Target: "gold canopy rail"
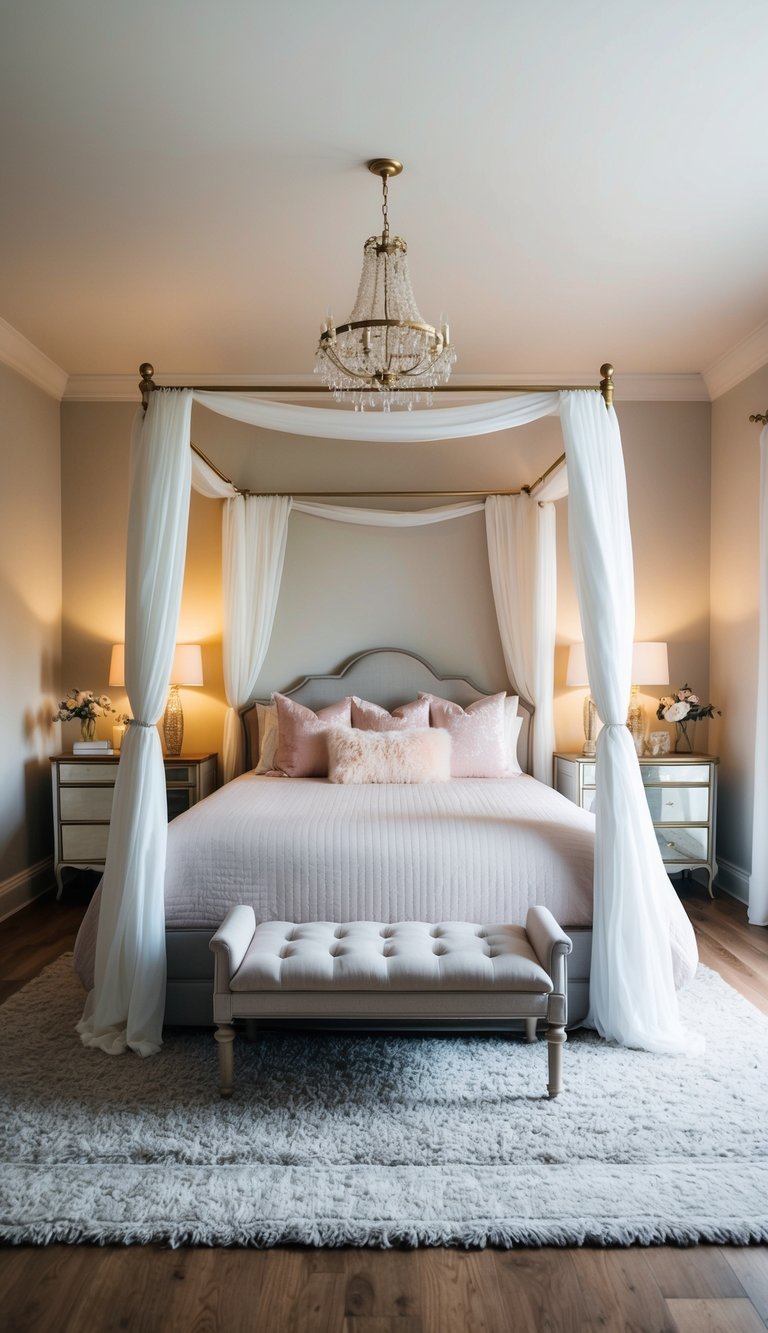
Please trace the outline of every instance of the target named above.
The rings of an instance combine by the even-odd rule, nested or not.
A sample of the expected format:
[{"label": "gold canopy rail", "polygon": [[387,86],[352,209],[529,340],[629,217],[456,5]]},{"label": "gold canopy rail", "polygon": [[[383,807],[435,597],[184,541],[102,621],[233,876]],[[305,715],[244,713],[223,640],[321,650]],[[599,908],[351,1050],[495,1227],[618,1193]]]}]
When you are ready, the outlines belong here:
[{"label": "gold canopy rail", "polygon": [[[256,395],[282,395],[288,393],[318,393],[328,395],[328,387],[320,384],[290,386],[282,385],[185,385],[161,386],[154,382],[154,367],[149,363],[143,363],[138,369],[141,377],[139,385],[143,405],[146,410],[151,391],[166,387],[181,390],[193,390],[209,393],[246,393]],[[469,385],[437,385],[430,393],[500,393],[509,394],[557,392],[589,389],[602,394],[607,407],[613,406],[614,399],[613,364],[605,363],[600,368],[601,380],[598,386],[570,385]]]},{"label": "gold canopy rail", "polygon": [[749,423],[759,423],[763,425],[768,424],[768,409],[764,414],[757,413],[749,416]]}]

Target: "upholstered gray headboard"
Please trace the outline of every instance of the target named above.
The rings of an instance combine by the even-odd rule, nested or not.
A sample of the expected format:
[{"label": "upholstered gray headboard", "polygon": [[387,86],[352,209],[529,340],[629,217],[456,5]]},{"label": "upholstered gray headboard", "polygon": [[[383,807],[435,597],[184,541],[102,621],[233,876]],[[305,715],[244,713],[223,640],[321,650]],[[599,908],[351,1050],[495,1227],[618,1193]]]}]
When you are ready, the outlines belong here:
[{"label": "upholstered gray headboard", "polygon": [[[281,692],[310,708],[317,709],[347,695],[356,695],[389,709],[416,697],[419,691],[437,694],[465,707],[477,699],[495,691],[481,688],[465,677],[439,674],[425,659],[404,649],[377,648],[363,651],[351,657],[334,673],[306,676]],[[534,711],[531,703],[520,696],[519,712],[523,719],[518,745],[518,756],[523,771],[530,772],[530,722]],[[253,766],[258,741],[257,716],[254,704],[240,710],[246,737],[247,767]]]}]

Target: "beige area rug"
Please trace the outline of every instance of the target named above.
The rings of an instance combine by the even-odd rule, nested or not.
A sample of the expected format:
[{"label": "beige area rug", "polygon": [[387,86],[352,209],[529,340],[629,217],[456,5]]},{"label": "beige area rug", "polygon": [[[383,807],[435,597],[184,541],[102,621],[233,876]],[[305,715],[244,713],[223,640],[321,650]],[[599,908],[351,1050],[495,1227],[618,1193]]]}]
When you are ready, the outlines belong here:
[{"label": "beige area rug", "polygon": [[444,1038],[267,1034],[254,1044],[238,1040],[235,1097],[228,1103],[217,1096],[215,1043],[210,1032],[171,1032],[156,1058],[112,1057],[81,1047],[74,1031],[83,997],[65,957],[0,1009],[0,1237],[11,1242],[149,1242],[268,1245],[289,1241],[320,1245],[500,1245],[746,1242],[768,1239],[768,1019],[704,967],[681,998],[685,1021],[707,1035],[706,1053],[696,1060],[657,1056],[607,1046],[590,1033],[575,1033],[565,1049],[565,1093],[553,1103],[545,1096],[546,1048],[496,1036]]}]

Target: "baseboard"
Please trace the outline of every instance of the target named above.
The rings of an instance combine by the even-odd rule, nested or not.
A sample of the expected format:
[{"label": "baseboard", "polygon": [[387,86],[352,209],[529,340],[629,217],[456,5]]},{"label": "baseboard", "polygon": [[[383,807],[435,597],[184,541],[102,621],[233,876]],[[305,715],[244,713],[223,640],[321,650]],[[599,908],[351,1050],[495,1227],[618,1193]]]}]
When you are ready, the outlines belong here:
[{"label": "baseboard", "polygon": [[53,887],[54,883],[53,868],[53,857],[49,856],[0,883],[0,922],[10,916]]},{"label": "baseboard", "polygon": [[718,872],[715,883],[717,887],[744,904],[748,904],[749,898],[750,875],[741,867],[718,855]]}]

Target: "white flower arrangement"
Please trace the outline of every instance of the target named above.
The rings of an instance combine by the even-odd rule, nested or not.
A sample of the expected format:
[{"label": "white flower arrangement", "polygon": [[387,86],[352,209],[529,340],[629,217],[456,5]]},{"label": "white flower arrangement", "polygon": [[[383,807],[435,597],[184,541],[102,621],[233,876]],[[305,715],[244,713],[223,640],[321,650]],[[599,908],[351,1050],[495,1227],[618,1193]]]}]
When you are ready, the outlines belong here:
[{"label": "white flower arrangement", "polygon": [[695,721],[705,718],[711,718],[716,714],[720,715],[721,710],[711,704],[703,705],[697,695],[686,684],[681,687],[671,696],[661,696],[657,710],[657,718],[674,723],[680,723],[686,721]]},{"label": "white flower arrangement", "polygon": [[96,697],[92,691],[80,691],[74,688],[65,699],[61,701],[52,721],[68,721],[72,720],[89,721],[95,721],[98,717],[108,715],[114,711],[110,697],[104,694]]}]

